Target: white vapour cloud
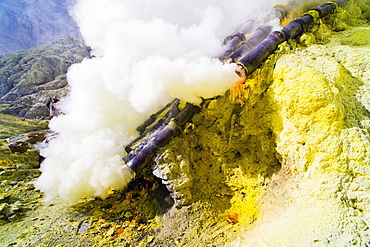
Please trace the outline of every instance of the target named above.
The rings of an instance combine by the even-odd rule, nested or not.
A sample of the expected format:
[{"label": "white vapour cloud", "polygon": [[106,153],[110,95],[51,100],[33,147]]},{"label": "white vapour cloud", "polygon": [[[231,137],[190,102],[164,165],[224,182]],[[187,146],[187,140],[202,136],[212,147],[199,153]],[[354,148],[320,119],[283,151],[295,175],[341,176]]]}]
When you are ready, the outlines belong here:
[{"label": "white vapour cloud", "polygon": [[259,12],[265,16],[277,1],[263,1],[239,0],[180,0],[176,1],[168,0],[78,0],[72,11],[87,44],[92,47],[94,58],[72,66],[67,75],[71,90],[71,94],[60,102],[60,109],[66,114],[51,121],[50,128],[59,134],[41,152],[46,158],[42,165],[42,174],[36,182],[36,187],[45,193],[47,202],[57,198],[70,203],[76,203],[80,198],[97,196],[105,198],[109,189],[122,189],[132,178],[129,168],[122,161],[124,147],[134,136],[136,127],[152,113],[166,104],[174,98],[178,98],[197,104],[201,102],[201,97],[208,98],[221,94],[236,83],[238,79],[234,72],[235,66],[231,64],[223,64],[214,58],[220,49],[223,38],[229,35],[253,13]]}]

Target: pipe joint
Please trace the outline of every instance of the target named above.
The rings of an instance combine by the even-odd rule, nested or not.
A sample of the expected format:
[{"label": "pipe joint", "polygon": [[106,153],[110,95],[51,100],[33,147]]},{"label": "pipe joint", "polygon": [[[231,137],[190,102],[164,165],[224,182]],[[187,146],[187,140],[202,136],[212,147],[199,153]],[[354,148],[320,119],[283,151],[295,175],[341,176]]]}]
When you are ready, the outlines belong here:
[{"label": "pipe joint", "polygon": [[309,26],[314,22],[314,18],[313,16],[309,14],[305,14],[305,15],[298,19],[294,20],[284,27],[281,32],[285,35],[286,40],[292,39],[296,38],[308,30]]},{"label": "pipe joint", "polygon": [[271,26],[267,25],[263,26],[261,26],[256,29],[254,33],[249,36],[248,39],[241,43],[238,49],[232,54],[230,56],[231,61],[236,62],[238,62],[241,57],[248,53],[252,50],[261,42],[267,37],[272,28]]},{"label": "pipe joint", "polygon": [[240,42],[246,39],[245,38],[245,37],[243,33],[237,32],[239,33],[236,33],[232,35],[229,36],[223,40],[223,45],[225,45],[231,41],[231,40],[235,39],[239,41]]},{"label": "pipe joint", "polygon": [[302,32],[303,34],[303,26],[301,22],[301,21],[298,20],[300,19],[296,19],[291,22],[280,31],[284,34],[284,35],[286,38],[286,40],[292,39],[298,37]]},{"label": "pipe joint", "polygon": [[278,44],[280,44],[286,40],[286,37],[284,33],[279,31],[274,31],[272,32],[271,32],[269,36],[267,38],[272,40]]},{"label": "pipe joint", "polygon": [[150,162],[150,161],[153,157],[157,149],[158,149],[156,144],[154,142],[150,141],[144,146],[144,147],[140,153],[130,160],[127,164],[132,170],[136,173],[140,170],[144,168],[146,164]]},{"label": "pipe joint", "polygon": [[329,2],[324,4],[319,7],[313,9],[311,10],[315,10],[319,13],[319,17],[322,18],[330,14],[334,13],[337,7],[337,4],[333,2]]}]

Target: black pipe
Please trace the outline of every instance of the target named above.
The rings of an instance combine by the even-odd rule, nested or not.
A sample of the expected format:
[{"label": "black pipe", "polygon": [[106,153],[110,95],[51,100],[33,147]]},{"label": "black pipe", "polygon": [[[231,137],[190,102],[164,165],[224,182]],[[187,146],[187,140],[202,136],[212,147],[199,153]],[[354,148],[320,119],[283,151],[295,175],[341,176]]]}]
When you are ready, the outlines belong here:
[{"label": "black pipe", "polygon": [[[239,60],[238,64],[239,66],[236,73],[243,78],[250,74],[274,51],[275,51],[279,44],[290,39],[294,39],[298,37],[308,30],[310,26],[314,21],[315,17],[313,12],[318,13],[318,16],[321,18],[333,13],[337,7],[337,4],[333,2],[329,2],[311,10],[305,14],[300,18],[292,21],[280,31],[274,31],[254,49],[249,53]],[[348,1],[342,0],[340,5],[343,5]]]},{"label": "black pipe", "polygon": [[249,38],[240,44],[239,48],[233,53],[230,55],[230,59],[234,62],[240,61],[238,60],[252,50],[266,38],[271,31],[272,27],[267,25],[263,26],[261,26],[255,30],[256,31],[252,34],[251,34]]},{"label": "black pipe", "polygon": [[193,104],[187,103],[185,107],[179,113],[179,114],[166,125],[156,131],[145,140],[149,140],[142,146],[141,146],[139,151],[135,155],[134,150],[127,155],[123,159],[132,170],[136,173],[150,163],[155,155],[159,148],[163,147],[169,143],[173,138],[181,133],[182,129],[185,125],[193,116],[199,109],[199,107]]},{"label": "black pipe", "polygon": [[334,13],[335,10],[337,6],[337,4],[333,3],[326,3],[324,4],[319,7],[312,9],[315,10],[319,13],[319,17],[321,18],[333,13]]},{"label": "black pipe", "polygon": [[[219,60],[223,61],[231,58],[232,62],[237,62],[240,58],[249,52],[259,44],[271,31],[272,27],[265,24],[259,27],[246,39],[245,36],[247,34],[251,31],[256,24],[256,20],[248,20],[244,25],[238,32],[226,38],[223,42],[223,48],[219,55],[217,56]],[[263,21],[267,22],[275,18],[281,20],[287,16],[286,8],[280,5],[276,5],[267,16],[267,18]]]},{"label": "black pipe", "polygon": [[223,61],[229,58],[232,53],[236,51],[242,41],[243,42],[245,39],[245,35],[250,32],[252,31],[252,30],[255,25],[255,21],[253,20],[248,20],[240,29],[239,27],[239,31],[234,34],[229,36],[224,39],[223,44],[222,42],[223,47],[221,51],[217,57],[220,61]]},{"label": "black pipe", "polygon": [[240,43],[245,40],[244,34],[242,33],[237,33],[233,35],[226,38],[223,43],[224,45],[223,49],[218,57],[218,59],[222,61],[228,59],[233,52],[237,49]]},{"label": "black pipe", "polygon": [[256,25],[255,20],[250,20],[246,21],[240,28],[237,29],[242,33],[245,34],[250,33],[255,25]]},{"label": "black pipe", "polygon": [[241,59],[239,60],[238,64],[242,65],[243,67],[246,71],[245,75],[247,75],[254,71],[260,64],[260,63],[268,57],[277,47],[277,46],[285,40],[285,37],[283,33],[276,31],[274,31],[254,49],[249,53]]},{"label": "black pipe", "polygon": [[141,134],[145,131],[147,127],[153,123],[157,118],[158,114],[159,115],[173,104],[178,105],[179,103],[179,99],[174,99],[173,101],[169,103],[164,107],[154,114],[153,114],[142,124],[136,128],[136,129],[140,135]]},{"label": "black pipe", "polygon": [[146,164],[150,163],[150,162],[154,156],[158,148],[154,143],[150,141],[145,145],[143,149],[130,160],[127,165],[136,173],[140,170],[144,168]]},{"label": "black pipe", "polygon": [[290,39],[294,39],[298,37],[307,31],[310,25],[314,22],[314,18],[313,16],[309,14],[306,14],[301,17],[301,18],[294,20],[291,22],[280,31],[281,32],[283,33],[285,37],[285,41]]},{"label": "black pipe", "polygon": [[[140,136],[136,138],[132,141],[124,148],[127,153],[129,153],[133,150],[139,148],[137,147],[143,144],[140,144],[133,148],[134,145],[150,133],[153,132],[167,124],[168,124],[171,119],[177,116],[180,110],[178,108],[180,101],[179,99],[175,99],[175,100],[168,104],[163,108],[155,114],[152,114],[148,120],[147,120],[141,125],[137,128],[137,130],[140,135]],[[158,122],[151,126],[157,119],[158,115],[165,111],[165,110],[169,108],[170,104],[172,104],[171,108],[168,111],[163,117],[164,118],[159,119]]]}]

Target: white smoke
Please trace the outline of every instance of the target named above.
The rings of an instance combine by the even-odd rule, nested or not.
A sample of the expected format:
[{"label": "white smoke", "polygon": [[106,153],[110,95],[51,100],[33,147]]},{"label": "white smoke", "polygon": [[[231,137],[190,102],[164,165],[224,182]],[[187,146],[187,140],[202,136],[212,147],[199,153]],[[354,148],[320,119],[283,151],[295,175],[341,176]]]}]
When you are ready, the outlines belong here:
[{"label": "white smoke", "polygon": [[235,65],[222,63],[214,58],[220,49],[223,38],[233,33],[235,28],[257,12],[266,15],[277,1],[227,0],[109,0],[79,0],[72,10],[87,45],[91,46],[95,57],[71,67],[67,75],[71,90],[71,94],[60,102],[60,110],[66,114],[53,119],[49,127],[58,134],[41,153],[46,158],[42,165],[42,173],[35,186],[46,194],[45,202],[58,198],[69,203],[75,203],[83,197],[106,197],[110,189],[123,189],[132,178],[132,173],[122,160],[124,153],[123,148],[135,135],[135,128],[139,125],[151,114],[175,98],[198,104],[202,97],[207,98],[222,94],[239,79],[234,73]]}]

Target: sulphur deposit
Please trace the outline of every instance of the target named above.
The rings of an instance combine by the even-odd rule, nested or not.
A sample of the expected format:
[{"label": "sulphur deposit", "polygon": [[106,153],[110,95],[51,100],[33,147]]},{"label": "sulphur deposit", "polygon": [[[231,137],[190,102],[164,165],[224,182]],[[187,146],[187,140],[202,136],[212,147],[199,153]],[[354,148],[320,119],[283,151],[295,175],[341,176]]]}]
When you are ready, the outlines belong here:
[{"label": "sulphur deposit", "polygon": [[[363,17],[368,14],[369,3],[350,1],[345,8],[328,18],[314,25],[311,32],[305,34],[296,41],[285,43],[249,78],[241,91],[220,98],[207,101],[202,112],[193,118],[193,125],[183,137],[179,138],[159,157],[157,171],[174,194],[175,203],[186,205],[201,201],[209,202],[214,210],[223,212],[228,223],[238,225],[236,231],[240,231],[230,246],[368,246],[370,242],[369,230],[370,218],[370,197],[368,191],[370,187],[369,90],[370,80],[370,29]],[[220,234],[219,227],[213,226],[208,228],[210,236]],[[194,233],[198,235],[201,231],[193,230],[182,241]]]},{"label": "sulphur deposit", "polygon": [[[71,207],[59,204],[41,205],[40,193],[32,196],[37,202],[36,209],[20,214],[18,220],[5,222],[1,228],[3,242],[15,246],[38,244],[53,246],[109,246],[311,246],[370,246],[370,81],[370,2],[366,0],[351,1],[327,18],[316,21],[309,31],[297,39],[285,42],[249,77],[245,84],[227,91],[224,95],[204,100],[199,111],[181,134],[160,151],[153,165],[143,172],[143,176],[135,178],[124,190],[108,190],[105,200],[95,198],[80,201]],[[8,190],[16,189],[3,181]],[[22,183],[18,183],[18,189],[22,188]]]}]

